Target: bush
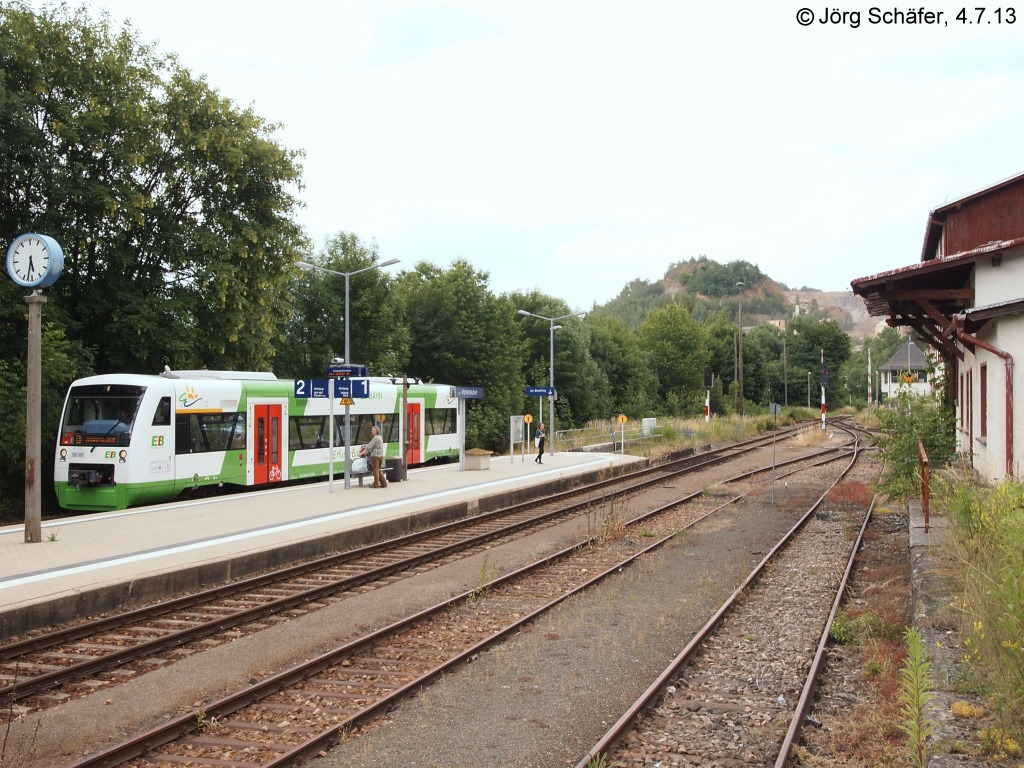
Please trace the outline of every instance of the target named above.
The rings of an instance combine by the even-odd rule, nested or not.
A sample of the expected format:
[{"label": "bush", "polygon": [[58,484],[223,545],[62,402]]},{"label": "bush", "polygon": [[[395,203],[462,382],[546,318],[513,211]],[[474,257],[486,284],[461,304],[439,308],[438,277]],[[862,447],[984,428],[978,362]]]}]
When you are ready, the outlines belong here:
[{"label": "bush", "polygon": [[878,489],[893,501],[902,501],[921,493],[921,476],[919,463],[918,440],[923,443],[932,470],[938,469],[955,454],[955,423],[952,409],[942,408],[935,399],[915,396],[904,393],[889,401],[890,407],[879,410],[878,416],[883,432],[877,440],[885,463]]}]

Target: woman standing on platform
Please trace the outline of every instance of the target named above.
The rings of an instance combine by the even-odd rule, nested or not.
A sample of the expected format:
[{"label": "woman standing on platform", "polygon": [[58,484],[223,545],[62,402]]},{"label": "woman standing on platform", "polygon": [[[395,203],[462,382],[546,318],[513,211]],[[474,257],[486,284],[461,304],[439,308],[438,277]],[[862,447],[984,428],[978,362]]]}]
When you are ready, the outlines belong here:
[{"label": "woman standing on platform", "polygon": [[545,427],[542,421],[538,427],[536,434],[536,444],[538,448],[538,453],[535,462],[542,465],[542,459],[544,452],[546,437]]},{"label": "woman standing on platform", "polygon": [[381,466],[384,455],[384,447],[378,426],[371,427],[371,440],[360,451],[360,456],[369,456],[369,462],[374,481],[371,487],[376,488],[386,488],[388,484],[385,476],[381,469]]}]

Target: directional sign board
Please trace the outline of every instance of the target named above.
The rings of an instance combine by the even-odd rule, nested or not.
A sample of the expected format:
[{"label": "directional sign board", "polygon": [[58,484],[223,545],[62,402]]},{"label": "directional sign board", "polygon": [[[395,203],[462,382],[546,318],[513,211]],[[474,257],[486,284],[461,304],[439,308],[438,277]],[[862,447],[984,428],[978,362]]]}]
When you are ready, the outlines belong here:
[{"label": "directional sign board", "polygon": [[366,366],[355,364],[332,364],[326,368],[325,375],[332,378],[345,378],[366,377],[368,373]]},{"label": "directional sign board", "polygon": [[[330,397],[329,387],[331,383],[326,379],[307,379],[294,381],[294,395],[296,399],[317,398],[326,398]],[[354,379],[335,379],[334,392],[336,398],[369,398],[369,380],[364,378],[356,378]]]},{"label": "directional sign board", "polygon": [[554,388],[552,387],[527,386],[525,389],[525,395],[528,397],[541,397],[545,396],[550,397],[554,396],[555,392]]}]

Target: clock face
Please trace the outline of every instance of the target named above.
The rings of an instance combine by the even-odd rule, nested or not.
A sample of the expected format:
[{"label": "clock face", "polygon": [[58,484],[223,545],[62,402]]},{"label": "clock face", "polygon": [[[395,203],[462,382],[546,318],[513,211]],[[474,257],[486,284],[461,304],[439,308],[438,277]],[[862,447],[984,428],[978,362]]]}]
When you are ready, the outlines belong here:
[{"label": "clock face", "polygon": [[59,275],[63,264],[63,253],[55,240],[44,235],[26,234],[17,238],[8,251],[7,258],[8,273],[14,282],[26,287],[48,286],[53,284]]}]

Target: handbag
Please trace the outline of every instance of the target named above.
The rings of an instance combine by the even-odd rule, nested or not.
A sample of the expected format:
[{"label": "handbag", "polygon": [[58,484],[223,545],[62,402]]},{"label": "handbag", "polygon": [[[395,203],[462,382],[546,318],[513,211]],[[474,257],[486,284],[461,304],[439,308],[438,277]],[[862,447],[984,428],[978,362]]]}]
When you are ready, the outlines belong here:
[{"label": "handbag", "polygon": [[541,438],[538,436],[536,436],[534,441],[535,445],[535,447],[539,447]]},{"label": "handbag", "polygon": [[369,463],[366,457],[359,457],[353,460],[351,469],[352,473],[359,474],[369,473]]}]

